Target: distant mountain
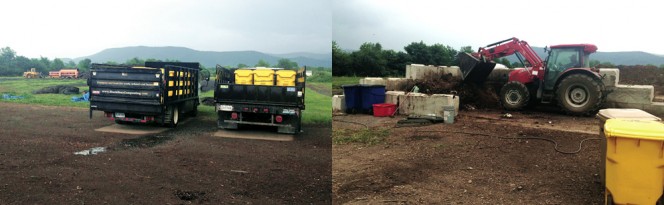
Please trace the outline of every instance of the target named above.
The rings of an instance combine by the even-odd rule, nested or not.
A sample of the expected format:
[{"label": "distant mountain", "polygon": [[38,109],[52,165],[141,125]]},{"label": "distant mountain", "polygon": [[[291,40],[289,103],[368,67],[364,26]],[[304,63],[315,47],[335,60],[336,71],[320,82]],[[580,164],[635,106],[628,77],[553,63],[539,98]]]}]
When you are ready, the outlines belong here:
[{"label": "distant mountain", "polygon": [[277,64],[278,60],[282,58],[287,58],[297,63],[301,66],[326,67],[331,67],[332,63],[331,54],[300,53],[284,54],[278,55],[265,53],[254,51],[226,51],[222,52],[210,51],[200,51],[182,47],[156,47],[136,46],[134,47],[110,48],[89,56],[75,58],[74,61],[77,62],[85,58],[91,59],[93,63],[103,63],[111,61],[122,63],[129,59],[136,57],[143,59],[147,59],[151,58],[163,60],[174,60],[195,62],[199,62],[206,67],[213,67],[218,64],[223,65],[235,66],[239,64],[254,65],[261,59],[271,64]]},{"label": "distant mountain", "polygon": [[[625,52],[597,52],[590,55],[590,60],[597,60],[601,62],[610,62],[616,65],[643,65],[652,64],[658,66],[664,64],[664,55],[657,55],[649,53],[638,51],[629,51]],[[547,55],[544,51],[544,47],[533,47],[537,54],[544,60],[546,59]],[[507,58],[511,62],[519,62],[516,56],[511,56]]]},{"label": "distant mountain", "polygon": [[320,60],[329,60],[331,57],[331,52],[322,54],[315,53],[299,52],[295,52],[297,53],[277,54],[269,54],[275,56],[282,58],[290,58],[288,59],[295,58],[308,58]]}]

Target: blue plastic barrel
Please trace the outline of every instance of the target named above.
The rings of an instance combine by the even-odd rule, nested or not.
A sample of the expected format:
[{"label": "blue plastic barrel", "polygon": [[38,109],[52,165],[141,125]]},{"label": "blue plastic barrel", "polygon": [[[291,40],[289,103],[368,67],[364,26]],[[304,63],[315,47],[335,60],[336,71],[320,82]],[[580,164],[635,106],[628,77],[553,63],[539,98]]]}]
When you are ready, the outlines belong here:
[{"label": "blue plastic barrel", "polygon": [[385,96],[386,90],[384,85],[362,85],[360,90],[361,94],[361,112],[369,114],[373,113],[373,104],[380,104],[385,103]]},{"label": "blue plastic barrel", "polygon": [[345,112],[349,114],[354,114],[360,112],[362,103],[361,102],[361,92],[360,85],[343,85],[342,87],[344,90],[344,96],[346,105],[346,109]]}]

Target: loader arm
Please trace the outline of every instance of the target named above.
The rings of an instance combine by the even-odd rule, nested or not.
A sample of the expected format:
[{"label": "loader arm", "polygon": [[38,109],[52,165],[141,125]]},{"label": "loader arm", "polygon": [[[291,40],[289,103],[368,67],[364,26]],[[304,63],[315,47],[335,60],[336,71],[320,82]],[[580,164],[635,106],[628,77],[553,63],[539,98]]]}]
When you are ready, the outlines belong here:
[{"label": "loader arm", "polygon": [[516,53],[520,53],[530,65],[530,67],[525,68],[527,72],[537,76],[539,79],[543,78],[544,72],[543,73],[544,62],[530,46],[526,41],[523,41],[513,37],[512,38],[501,41],[479,48],[477,53],[473,53],[472,57],[468,55],[459,55],[460,67],[464,75],[464,81],[471,81],[480,84],[484,82],[493,69],[495,65],[492,61],[497,58],[508,56]]}]

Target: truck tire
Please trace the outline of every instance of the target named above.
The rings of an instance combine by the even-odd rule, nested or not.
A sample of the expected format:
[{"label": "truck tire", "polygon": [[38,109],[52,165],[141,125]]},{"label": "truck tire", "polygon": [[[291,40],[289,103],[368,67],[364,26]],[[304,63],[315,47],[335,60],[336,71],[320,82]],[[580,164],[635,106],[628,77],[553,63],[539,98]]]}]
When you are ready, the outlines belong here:
[{"label": "truck tire", "polygon": [[602,105],[604,96],[602,95],[603,85],[599,80],[595,79],[588,75],[584,74],[572,74],[561,80],[556,91],[559,106],[568,113],[574,115],[589,115],[597,111]]},{"label": "truck tire", "polygon": [[500,95],[500,102],[503,107],[507,110],[521,110],[529,104],[530,98],[530,92],[524,84],[517,81],[511,81],[506,84],[501,88]]},{"label": "truck tire", "polygon": [[165,125],[168,127],[176,127],[179,122],[179,113],[178,106],[174,105],[170,106],[168,106],[165,115],[165,121],[166,121]]}]

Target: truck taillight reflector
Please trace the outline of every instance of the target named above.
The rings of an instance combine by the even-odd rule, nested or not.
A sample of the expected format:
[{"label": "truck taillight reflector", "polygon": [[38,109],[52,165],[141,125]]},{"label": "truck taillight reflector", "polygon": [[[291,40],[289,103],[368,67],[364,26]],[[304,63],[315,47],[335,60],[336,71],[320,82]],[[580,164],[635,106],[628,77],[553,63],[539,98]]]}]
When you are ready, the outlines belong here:
[{"label": "truck taillight reflector", "polygon": [[281,123],[283,121],[283,117],[281,115],[277,115],[275,118],[275,120],[277,123]]},{"label": "truck taillight reflector", "polygon": [[236,120],[238,119],[238,114],[234,112],[231,114],[231,119]]},{"label": "truck taillight reflector", "polygon": [[268,108],[264,108],[263,111],[264,113],[268,113],[269,111],[269,109]]}]

